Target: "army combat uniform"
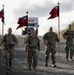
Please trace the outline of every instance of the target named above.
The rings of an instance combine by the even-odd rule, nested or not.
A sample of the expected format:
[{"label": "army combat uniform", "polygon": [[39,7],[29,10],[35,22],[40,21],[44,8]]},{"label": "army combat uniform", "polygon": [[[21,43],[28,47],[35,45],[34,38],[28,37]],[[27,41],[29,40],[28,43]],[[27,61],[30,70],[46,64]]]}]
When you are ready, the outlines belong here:
[{"label": "army combat uniform", "polygon": [[63,36],[66,40],[66,45],[65,49],[66,55],[66,60],[68,60],[69,54],[70,52],[70,59],[73,60],[72,58],[74,53],[74,46],[73,48],[74,45],[73,44],[74,32],[73,30],[67,30],[63,35]]},{"label": "army combat uniform", "polygon": [[[14,57],[14,47],[18,42],[16,38],[13,34],[8,35],[7,33],[5,36],[4,34],[3,41],[5,45],[5,55],[6,63],[5,61],[6,66],[6,70],[10,70],[10,69],[12,65],[12,60]],[[11,44],[12,43],[14,44]]]},{"label": "army combat uniform", "polygon": [[[38,37],[36,36],[30,36],[32,35],[28,36],[25,42],[28,47],[28,58],[29,70],[31,70],[31,66],[33,66],[33,69],[35,69],[37,65],[37,51],[41,50],[40,49],[40,42]],[[32,63],[33,61],[33,65]],[[32,61],[32,59],[33,59],[33,60]]]},{"label": "army combat uniform", "polygon": [[[53,63],[55,67],[55,53],[56,55],[55,45],[57,40],[59,43],[59,40],[56,33],[54,32],[48,32],[44,34],[43,39],[44,42],[46,46],[45,55],[45,57],[46,61],[45,59],[46,63],[45,66],[49,66],[48,65],[49,54],[51,53],[51,55],[52,65]],[[49,42],[46,44],[45,41]]]}]

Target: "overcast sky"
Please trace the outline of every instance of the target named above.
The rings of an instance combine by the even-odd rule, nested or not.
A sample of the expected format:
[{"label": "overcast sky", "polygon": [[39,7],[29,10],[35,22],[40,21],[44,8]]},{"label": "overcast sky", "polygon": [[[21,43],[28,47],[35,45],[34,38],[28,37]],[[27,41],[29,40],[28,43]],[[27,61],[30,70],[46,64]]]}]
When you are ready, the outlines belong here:
[{"label": "overcast sky", "polygon": [[[21,34],[21,29],[16,30],[17,25],[18,26],[17,22],[19,17],[25,16],[26,15],[26,11],[30,12],[29,13],[29,15],[28,13],[29,17],[38,17],[39,21],[39,35],[43,35],[46,31],[47,32],[51,25],[54,29],[54,31],[58,32],[58,17],[57,17],[53,19],[48,20],[46,19],[50,16],[49,13],[52,9],[53,7],[57,5],[58,2],[60,2],[60,28],[61,30],[65,29],[68,25],[69,24],[73,22],[74,20],[74,0],[0,0],[0,11],[2,8],[3,3],[5,6],[5,23],[6,25],[4,27],[4,34],[8,33],[7,32],[7,29],[10,27],[12,27],[13,31],[13,33],[18,35]],[[2,27],[2,24],[0,21],[0,29],[1,31]],[[0,31],[0,35],[2,32]]]}]

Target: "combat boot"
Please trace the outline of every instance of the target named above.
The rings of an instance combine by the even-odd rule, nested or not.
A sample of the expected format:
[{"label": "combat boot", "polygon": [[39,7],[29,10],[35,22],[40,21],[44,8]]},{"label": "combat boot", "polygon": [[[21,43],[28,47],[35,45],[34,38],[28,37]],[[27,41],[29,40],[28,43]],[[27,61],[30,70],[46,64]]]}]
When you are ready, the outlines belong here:
[{"label": "combat boot", "polygon": [[65,61],[68,61],[68,58],[65,58]]},{"label": "combat boot", "polygon": [[45,66],[46,67],[49,65],[46,63]]},{"label": "combat boot", "polygon": [[56,64],[52,64],[52,67],[56,67]]},{"label": "combat boot", "polygon": [[6,69],[6,74],[8,75],[10,71],[10,69]]},{"label": "combat boot", "polygon": [[30,65],[29,67],[29,71],[31,71],[32,70]]},{"label": "combat boot", "polygon": [[36,68],[34,66],[33,71],[36,71]]},{"label": "combat boot", "polygon": [[73,61],[72,57],[71,59],[70,57],[70,61]]},{"label": "combat boot", "polygon": [[45,63],[45,67],[49,66],[48,65],[48,60],[46,60]]}]

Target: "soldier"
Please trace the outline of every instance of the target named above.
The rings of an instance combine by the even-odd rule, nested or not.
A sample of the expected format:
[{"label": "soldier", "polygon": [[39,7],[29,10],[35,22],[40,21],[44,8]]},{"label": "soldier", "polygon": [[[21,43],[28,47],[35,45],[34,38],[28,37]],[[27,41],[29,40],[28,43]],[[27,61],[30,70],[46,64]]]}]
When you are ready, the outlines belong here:
[{"label": "soldier", "polygon": [[[36,70],[37,62],[37,51],[40,51],[40,43],[39,39],[35,34],[35,30],[33,28],[31,31],[31,35],[29,35],[25,42],[28,47],[28,58],[29,70],[31,70],[31,66],[33,66],[33,70],[35,71]],[[33,64],[32,62],[33,60]]]},{"label": "soldier", "polygon": [[5,53],[6,65],[6,73],[9,73],[10,69],[12,65],[12,61],[14,57],[14,46],[18,43],[17,39],[13,33],[12,35],[12,28],[9,28],[8,30],[8,34],[5,34],[3,37],[3,41],[5,45]]},{"label": "soldier", "polygon": [[63,35],[63,36],[66,40],[66,45],[65,49],[66,55],[66,61],[68,61],[69,55],[70,53],[70,60],[73,61],[73,55],[74,51],[73,48],[73,44],[74,32],[72,29],[71,31],[71,24],[69,24],[69,28],[68,29]]},{"label": "soldier", "polygon": [[56,67],[55,60],[55,56],[56,52],[55,47],[56,41],[59,42],[59,40],[57,35],[54,31],[53,33],[53,29],[54,28],[50,27],[49,32],[45,33],[43,37],[43,40],[46,46],[45,57],[45,62],[46,60],[45,65],[47,68],[48,64],[49,54],[51,53],[52,66],[52,67]]}]

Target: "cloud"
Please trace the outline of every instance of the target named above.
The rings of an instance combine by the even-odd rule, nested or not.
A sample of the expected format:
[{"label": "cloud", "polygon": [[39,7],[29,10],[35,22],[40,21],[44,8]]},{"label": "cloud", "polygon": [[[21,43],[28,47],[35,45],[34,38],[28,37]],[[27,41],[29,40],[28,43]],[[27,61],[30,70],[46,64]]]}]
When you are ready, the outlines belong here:
[{"label": "cloud", "polygon": [[66,2],[63,1],[60,5],[61,12],[69,12],[73,10],[74,10],[74,0],[69,0]]},{"label": "cloud", "polygon": [[[29,17],[30,16],[43,17],[48,16],[49,12],[51,11],[53,7],[57,5],[58,4],[54,4],[54,2],[50,1],[45,1],[40,5],[41,4],[36,4],[36,3],[31,5],[28,3],[22,3],[18,8],[13,11],[15,17],[20,17],[26,15],[26,11],[30,12],[29,13]],[[74,0],[67,0],[69,1],[64,1],[66,2],[62,1],[64,2],[60,1],[60,12],[63,12],[61,13],[65,12],[69,12],[73,10],[74,10],[73,5],[74,7]]]},{"label": "cloud", "polygon": [[[45,17],[44,16],[47,16],[49,13],[52,7],[54,6],[52,3],[48,3],[46,2],[45,4],[44,3],[40,5],[37,4],[34,4],[30,6],[29,4],[24,3],[20,5],[20,7],[13,11],[14,12],[14,15],[15,17],[20,17],[20,16],[23,16],[26,15],[26,11],[28,11],[29,12],[29,16]],[[24,5],[26,5],[24,6]],[[23,7],[22,6],[23,6]],[[26,6],[26,7],[25,7]],[[18,16],[19,15],[19,16]]]}]

